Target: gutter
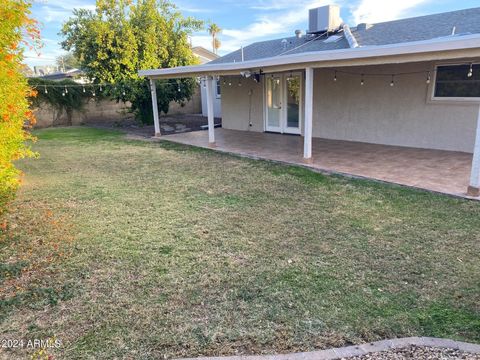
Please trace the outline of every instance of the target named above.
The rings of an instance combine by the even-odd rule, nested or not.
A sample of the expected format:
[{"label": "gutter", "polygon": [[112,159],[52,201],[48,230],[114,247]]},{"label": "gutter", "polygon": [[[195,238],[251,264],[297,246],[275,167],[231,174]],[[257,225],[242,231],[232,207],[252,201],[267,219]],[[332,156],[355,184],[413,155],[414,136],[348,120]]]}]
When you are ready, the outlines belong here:
[{"label": "gutter", "polygon": [[210,64],[161,69],[141,70],[138,72],[139,76],[144,76],[154,78],[164,78],[187,77],[203,75],[213,75],[228,72],[257,69],[269,67],[302,64],[328,62],[346,60],[366,59],[392,56],[399,55],[411,55],[434,52],[476,49],[480,49],[480,34],[457,36],[397,44],[392,44],[377,46],[369,46],[327,51],[318,51],[278,56],[254,60],[247,60],[242,62]]}]

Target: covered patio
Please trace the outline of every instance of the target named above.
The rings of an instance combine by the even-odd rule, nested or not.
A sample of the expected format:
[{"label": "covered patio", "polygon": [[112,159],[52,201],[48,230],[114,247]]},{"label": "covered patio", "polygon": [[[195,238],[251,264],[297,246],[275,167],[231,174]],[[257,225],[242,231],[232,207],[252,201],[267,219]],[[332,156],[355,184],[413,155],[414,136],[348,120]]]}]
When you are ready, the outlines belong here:
[{"label": "covered patio", "polygon": [[[311,161],[306,162],[303,156],[304,144],[304,139],[300,136],[232,130],[219,128],[215,130],[215,150],[256,158],[278,161],[286,163],[307,166],[316,170],[357,176],[459,196],[468,197],[466,193],[471,172],[472,154],[459,152],[392,146],[355,142],[313,138]],[[184,144],[210,148],[208,131],[197,131],[163,136],[162,139]]]}]

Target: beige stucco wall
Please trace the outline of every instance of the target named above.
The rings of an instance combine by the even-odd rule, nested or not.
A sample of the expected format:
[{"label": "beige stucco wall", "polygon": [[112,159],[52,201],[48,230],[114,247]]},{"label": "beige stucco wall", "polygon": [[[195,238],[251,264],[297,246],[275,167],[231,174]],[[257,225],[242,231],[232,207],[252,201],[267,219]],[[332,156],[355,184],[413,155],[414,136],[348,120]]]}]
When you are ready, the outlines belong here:
[{"label": "beige stucco wall", "polygon": [[[433,63],[412,63],[405,64],[343,69],[356,73],[365,73],[365,86],[360,86],[360,76],[338,73],[338,81],[334,83],[332,70],[324,69],[315,69],[313,123],[313,136],[317,137],[393,145],[472,152],[475,132],[478,105],[433,102],[429,100],[429,86],[433,86],[433,79],[430,85],[426,85],[426,73],[400,76],[395,77],[395,87],[390,87],[390,77],[369,77],[367,73],[401,73],[427,70],[433,68]],[[254,92],[252,106],[253,131],[263,131],[263,86],[253,82],[252,86],[222,88],[222,97],[223,127],[232,129],[247,130],[248,124],[248,89],[253,88]]]},{"label": "beige stucco wall", "polygon": [[[263,82],[257,83],[251,78],[245,79],[241,79],[242,86],[237,86],[241,77],[227,77],[227,84],[223,84],[223,79],[221,79],[222,107],[222,127],[235,130],[254,131],[264,131],[263,114]],[[251,121],[252,126],[248,126]],[[231,82],[231,86],[227,85]]]}]

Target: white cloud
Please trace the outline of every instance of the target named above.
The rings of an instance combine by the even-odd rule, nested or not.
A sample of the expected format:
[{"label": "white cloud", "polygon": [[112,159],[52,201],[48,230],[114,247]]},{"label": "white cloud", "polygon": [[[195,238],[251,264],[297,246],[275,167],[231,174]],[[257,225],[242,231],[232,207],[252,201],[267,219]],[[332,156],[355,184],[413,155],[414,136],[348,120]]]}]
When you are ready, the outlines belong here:
[{"label": "white cloud", "polygon": [[355,24],[366,22],[372,23],[388,21],[398,19],[407,16],[409,11],[418,6],[426,3],[432,0],[403,0],[397,1],[375,0],[361,0],[358,5],[350,7]]},{"label": "white cloud", "polygon": [[[276,8],[284,10],[270,10],[256,17],[255,21],[244,27],[239,29],[225,28],[219,37],[222,43],[219,53],[224,54],[236,50],[253,42],[266,39],[275,35],[280,37],[289,34],[293,36],[295,30],[308,22],[308,9],[331,4],[331,0],[304,1],[295,2],[283,0],[273,1],[269,0],[267,1],[255,1],[255,4],[249,4],[249,8],[255,8],[272,9]],[[211,38],[202,34],[192,37],[193,44],[203,46],[209,49],[211,48]]]}]

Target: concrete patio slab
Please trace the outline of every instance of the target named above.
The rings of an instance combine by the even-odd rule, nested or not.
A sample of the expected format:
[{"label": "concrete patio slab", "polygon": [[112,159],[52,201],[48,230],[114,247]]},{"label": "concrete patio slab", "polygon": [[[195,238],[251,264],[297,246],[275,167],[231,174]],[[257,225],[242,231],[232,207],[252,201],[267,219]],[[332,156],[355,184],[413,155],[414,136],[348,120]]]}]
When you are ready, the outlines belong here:
[{"label": "concrete patio slab", "polygon": [[[378,180],[468,198],[466,193],[468,186],[472,158],[472,154],[460,152],[413,148],[314,138],[312,148],[312,162],[306,163],[303,158],[303,138],[299,136],[231,130],[221,128],[215,130],[216,150],[255,158],[266,159],[305,166],[321,171],[346,174]],[[190,132],[163,136],[162,139],[179,143],[208,148],[208,133],[204,131]]]}]

